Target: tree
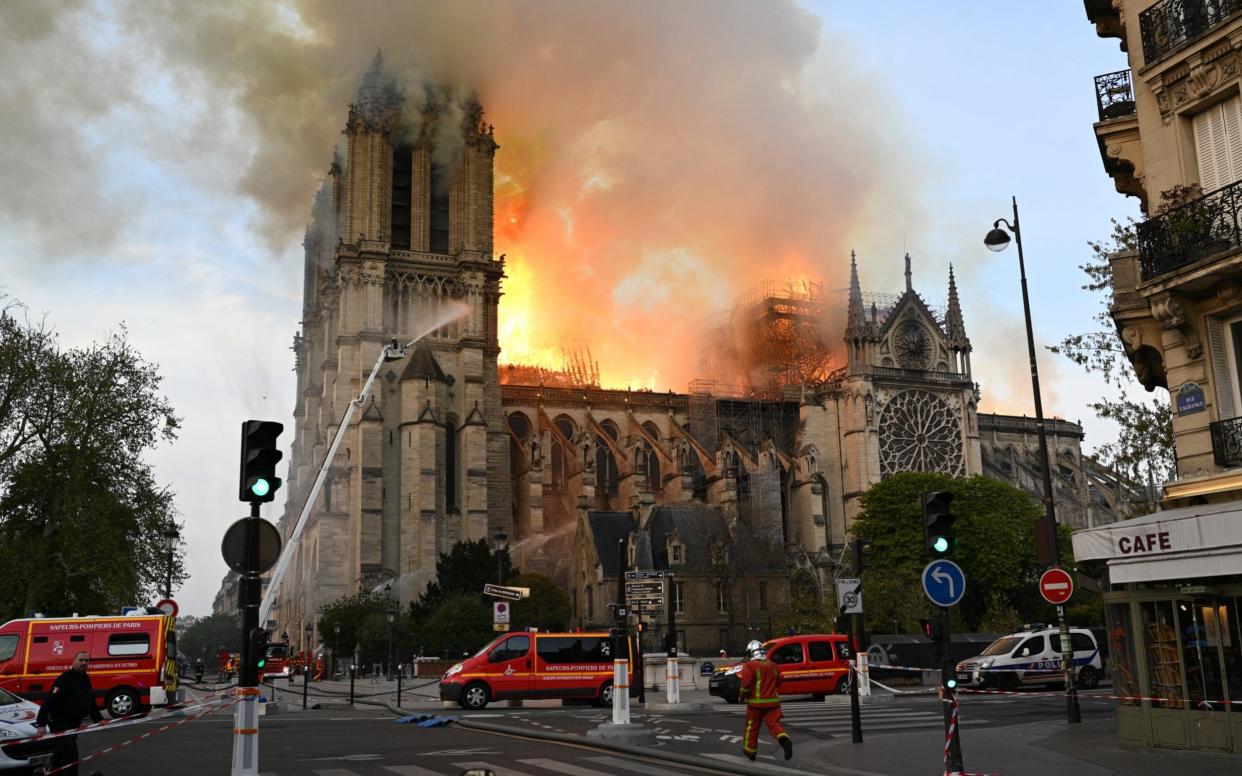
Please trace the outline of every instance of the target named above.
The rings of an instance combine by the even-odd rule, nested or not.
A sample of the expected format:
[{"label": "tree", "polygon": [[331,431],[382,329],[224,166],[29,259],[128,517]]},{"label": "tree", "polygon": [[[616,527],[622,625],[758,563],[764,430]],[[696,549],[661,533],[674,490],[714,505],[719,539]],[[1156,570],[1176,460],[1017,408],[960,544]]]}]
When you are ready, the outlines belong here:
[{"label": "tree", "polygon": [[483,602],[479,595],[459,593],[443,597],[438,605],[421,620],[415,631],[415,638],[424,651],[430,654],[446,654],[451,657],[459,656],[464,652],[474,652],[493,638],[491,606]]},{"label": "tree", "polygon": [[571,603],[565,591],[550,578],[541,574],[530,573],[517,575],[511,582],[513,586],[530,588],[530,597],[513,603],[511,610],[511,625],[513,630],[523,630],[529,627],[536,627],[543,631],[565,630],[568,626],[571,616]]},{"label": "tree", "polygon": [[[321,608],[317,631],[322,637],[324,643],[338,655],[352,653],[356,646],[362,644],[363,629],[368,620],[377,616],[383,620],[386,610],[387,600],[380,594],[367,591],[362,591],[351,596],[341,599]],[[387,639],[387,623],[384,619],[384,638]],[[336,631],[338,625],[340,629],[339,637]]]},{"label": "tree", "polygon": [[[1048,350],[1066,357],[1089,373],[1100,375],[1118,393],[1116,398],[1104,397],[1089,404],[1098,417],[1115,422],[1119,429],[1117,440],[1097,447],[1096,454],[1101,461],[1128,482],[1146,484],[1147,508],[1152,512],[1159,506],[1155,501],[1155,485],[1176,475],[1176,461],[1169,398],[1163,394],[1145,399],[1133,398],[1138,383],[1109,311],[1112,277],[1109,256],[1120,251],[1134,250],[1137,244],[1135,224],[1132,219],[1123,224],[1114,219],[1110,240],[1101,243],[1089,242],[1092,256],[1080,267],[1089,279],[1081,288],[1100,294],[1103,309],[1093,317],[1101,329],[1068,336]],[[1163,214],[1175,208],[1195,193],[1184,186],[1162,192],[1162,202],[1156,214]]]},{"label": "tree", "polygon": [[209,661],[222,648],[230,652],[240,652],[242,639],[240,617],[221,613],[199,619],[178,634],[178,652],[186,656],[191,660],[206,656]]},{"label": "tree", "polygon": [[[485,584],[498,582],[498,554],[493,552],[484,538],[473,542],[461,542],[453,546],[450,552],[439,556],[436,566],[436,579],[429,584],[419,601],[410,603],[410,612],[416,622],[425,618],[446,598],[459,594],[472,594],[480,597]],[[505,580],[513,579],[514,572],[507,549],[499,552],[499,562],[503,569]]]},{"label": "tree", "polygon": [[[947,491],[954,494],[952,510],[957,517],[954,530],[959,542],[949,557],[961,566],[969,583],[962,603],[952,608],[959,627],[976,628],[989,613],[988,595],[998,595],[1014,609],[1032,615],[1042,612],[1036,588],[1039,570],[1035,560],[1034,526],[1044,513],[1029,494],[1006,483],[980,476],[957,480],[937,473],[898,473],[875,483],[861,498],[862,512],[850,530],[869,544],[863,585],[868,630],[888,630],[896,618],[904,629],[911,629],[912,621],[931,613],[931,604],[922,602],[921,571],[928,561],[923,543],[921,494],[928,491]],[[1072,557],[1065,526],[1059,534],[1063,563],[1068,566]],[[994,601],[991,608],[995,616],[1002,612]]]},{"label": "tree", "polygon": [[[0,584],[13,593],[0,602],[0,616],[11,617],[37,611],[53,614],[112,612],[127,604],[154,600],[162,589],[169,562],[162,544],[164,531],[177,525],[172,490],[158,484],[143,456],[161,442],[173,441],[180,422],[166,398],[159,394],[161,378],[155,365],[145,360],[129,343],[124,329],[89,347],[61,350],[45,327],[19,322],[12,302],[0,315]],[[171,563],[174,582],[184,578],[182,549],[178,548]]]},{"label": "tree", "polygon": [[[807,570],[799,569],[791,573],[789,595],[784,606],[773,618],[773,632],[768,637],[775,637],[786,632],[792,628],[795,633],[829,633],[834,629],[836,616],[832,608],[826,608],[815,576]],[[830,598],[835,601],[835,591]]]}]

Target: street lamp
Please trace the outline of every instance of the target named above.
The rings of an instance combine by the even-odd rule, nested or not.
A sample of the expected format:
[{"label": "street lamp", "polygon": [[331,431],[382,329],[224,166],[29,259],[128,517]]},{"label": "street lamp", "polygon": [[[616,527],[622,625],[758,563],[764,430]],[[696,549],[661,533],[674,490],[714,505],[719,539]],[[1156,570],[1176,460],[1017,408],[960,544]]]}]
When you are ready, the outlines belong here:
[{"label": "street lamp", "polygon": [[304,625],[304,634],[303,651],[305,659],[305,669],[309,674],[311,663],[311,653],[313,646],[312,637],[313,639],[313,626],[312,622],[308,621]]},{"label": "street lamp", "polygon": [[[1049,558],[1053,567],[1060,567],[1060,555],[1057,537],[1057,526],[1046,432],[1039,381],[1022,241],[1016,197],[1012,198],[1013,224],[1002,218],[996,220],[984,239],[985,247],[994,252],[1001,252],[1009,246],[1011,232],[1017,244],[1026,332],[1043,484],[1045,515],[1037,532],[1037,555],[1040,561]],[[1067,718],[1070,723],[1082,722],[1074,680],[1071,642],[1064,606],[1060,604],[1057,608],[1062,657],[1067,693]],[[1045,553],[1038,553],[1038,537],[1042,532],[1047,548]],[[1003,223],[1006,229],[1000,228]]]},{"label": "street lamp", "polygon": [[172,589],[171,591],[174,556],[174,552],[179,538],[179,534],[175,525],[171,525],[162,532],[167,561],[166,566],[165,598],[171,598],[172,594]]},{"label": "street lamp", "polygon": [[498,584],[504,585],[503,570],[503,564],[501,554],[507,547],[508,541],[508,535],[502,530],[498,530],[494,535],[494,549],[497,556],[498,576]]},{"label": "street lamp", "polygon": [[390,583],[385,583],[384,591],[386,602],[386,618],[389,626],[388,663],[387,675],[391,677],[393,673],[394,659],[394,636],[396,615],[391,597],[392,587]]},{"label": "street lamp", "polygon": [[335,662],[339,651],[341,628],[340,622],[333,625],[334,637],[334,641],[332,651],[332,676],[335,677]]}]

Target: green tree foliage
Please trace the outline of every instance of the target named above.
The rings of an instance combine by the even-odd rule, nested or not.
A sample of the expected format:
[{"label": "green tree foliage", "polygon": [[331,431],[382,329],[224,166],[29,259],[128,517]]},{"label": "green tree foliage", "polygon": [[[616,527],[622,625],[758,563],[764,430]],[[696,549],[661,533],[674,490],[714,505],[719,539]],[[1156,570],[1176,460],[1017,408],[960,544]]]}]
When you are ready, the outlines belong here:
[{"label": "green tree foliage", "polygon": [[[825,607],[815,576],[807,570],[797,569],[790,576],[790,592],[785,605],[773,618],[773,632],[770,636],[784,635],[791,627],[795,633],[825,633],[832,632],[835,621],[835,613],[831,608]],[[835,591],[829,591],[831,599],[835,600]]]},{"label": "green tree foliage", "polygon": [[[383,623],[383,637],[386,646],[387,624],[384,618],[388,601],[381,594],[363,591],[341,599],[321,608],[317,631],[321,635],[323,642],[337,654],[352,654],[356,646],[362,645],[365,649],[375,645],[363,644],[364,626],[369,619],[379,618]],[[339,636],[335,633],[337,625],[341,626]],[[368,637],[374,639],[374,633]]]},{"label": "green tree foliage", "polygon": [[461,656],[463,652],[475,652],[496,635],[492,629],[492,607],[475,594],[460,593],[447,596],[420,621],[414,637],[425,654],[446,654],[451,657]]},{"label": "green tree foliage", "polygon": [[192,661],[205,656],[206,664],[214,668],[216,655],[221,648],[231,652],[240,652],[242,639],[240,617],[226,614],[215,614],[200,619],[178,634],[178,652]]},{"label": "green tree foliage", "polygon": [[[1080,267],[1088,278],[1082,288],[1099,294],[1102,308],[1095,316],[1098,329],[1068,336],[1050,350],[1066,357],[1086,371],[1101,376],[1116,392],[1116,398],[1103,397],[1088,404],[1098,417],[1116,422],[1119,430],[1117,440],[1098,446],[1096,453],[1101,462],[1118,473],[1125,480],[1147,486],[1148,511],[1156,510],[1154,486],[1176,475],[1176,458],[1173,440],[1170,401],[1166,393],[1144,398],[1134,397],[1139,384],[1109,312],[1112,276],[1109,255],[1136,248],[1135,224],[1132,219],[1124,223],[1112,220],[1113,231],[1108,241],[1088,243],[1093,255]],[[1164,193],[1158,214],[1172,209],[1194,193],[1181,187]]]},{"label": "green tree foliage", "polygon": [[[52,615],[116,612],[124,604],[149,603],[159,596],[169,564],[161,534],[177,522],[172,490],[158,484],[144,455],[160,443],[174,440],[179,422],[166,398],[159,393],[161,378],[155,365],[144,360],[128,341],[124,329],[88,347],[61,350],[49,330],[26,321],[19,306],[11,302],[0,311],[0,584],[11,593],[0,602],[0,618],[17,616],[37,610]],[[182,549],[175,550],[173,561],[173,582],[184,579]]]},{"label": "green tree foliage", "polygon": [[[487,540],[481,539],[474,542],[461,542],[455,545],[449,553],[440,555],[436,565],[436,577],[417,602],[411,602],[410,612],[416,622],[423,620],[447,598],[459,594],[470,594],[481,596],[485,583],[498,583],[498,557],[489,546]],[[499,553],[499,562],[503,569],[503,577],[507,582],[515,576],[508,551],[504,550]]]},{"label": "green tree foliage", "polygon": [[[901,473],[890,476],[872,486],[861,498],[862,512],[853,525],[853,533],[868,542],[864,580],[864,597],[868,629],[877,632],[891,630],[895,618],[903,630],[912,631],[916,620],[933,612],[921,589],[921,571],[929,560],[925,553],[922,526],[921,494],[928,491],[947,491],[954,494],[952,510],[957,517],[954,529],[959,542],[949,556],[962,567],[969,584],[962,602],[953,609],[955,628],[977,629],[990,617],[996,619],[1012,610],[1027,618],[1046,616],[1048,609],[1038,598],[1037,581],[1040,571],[1035,558],[1034,527],[1043,512],[1029,494],[1008,484],[982,476],[956,480],[936,473]],[[1065,565],[1072,559],[1067,530],[1062,530],[1059,543]]]},{"label": "green tree foliage", "polygon": [[567,593],[550,578],[541,574],[527,573],[519,575],[511,580],[506,577],[506,584],[518,587],[526,587],[530,589],[530,597],[513,603],[511,610],[511,625],[513,630],[523,630],[529,627],[535,627],[543,631],[559,631],[567,629],[571,616],[571,603]]}]

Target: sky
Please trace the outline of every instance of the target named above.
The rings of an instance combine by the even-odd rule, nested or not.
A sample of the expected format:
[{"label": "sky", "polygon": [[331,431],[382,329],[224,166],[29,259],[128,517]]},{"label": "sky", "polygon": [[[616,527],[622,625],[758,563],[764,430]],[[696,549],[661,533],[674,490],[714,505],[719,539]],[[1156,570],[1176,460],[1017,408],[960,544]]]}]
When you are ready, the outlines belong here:
[{"label": "sky", "polygon": [[[151,452],[158,479],[177,492],[190,578],[176,596],[186,614],[207,614],[226,568],[219,554],[224,529],[246,511],[236,495],[238,425],[248,417],[291,422],[295,390],[291,346],[301,315],[302,227],[358,79],[380,44],[398,68],[452,60],[454,77],[478,78],[499,144],[497,168],[541,185],[501,194],[497,203],[521,203],[522,229],[498,224],[496,252],[510,252],[512,293],[500,314],[523,325],[507,334],[510,354],[555,345],[556,328],[581,325],[569,315],[542,325],[530,312],[550,304],[541,294],[573,250],[587,254],[571,279],[607,291],[613,322],[626,337],[590,343],[607,378],[663,389],[685,389],[668,367],[643,371],[630,362],[668,322],[643,305],[670,287],[690,289],[695,315],[722,305],[764,271],[822,278],[829,289],[842,286],[850,248],[858,250],[863,291],[902,291],[903,253],[911,253],[915,285],[933,305],[943,304],[950,262],[955,269],[984,412],[1031,413],[1016,250],[989,254],[981,240],[996,218],[1011,217],[1010,196],[1020,205],[1036,341],[1043,346],[1091,328],[1101,300],[1080,288],[1089,242],[1110,233],[1109,219],[1138,216],[1137,202],[1116,193],[1101,164],[1091,125],[1096,117],[1092,77],[1127,66],[1116,39],[1098,39],[1080,4],[777,2],[662,6],[653,2],[610,26],[616,6],[593,2],[579,15],[554,2],[487,5],[487,33],[458,61],[443,52],[406,57],[387,37],[422,28],[468,29],[478,4],[406,4],[400,25],[370,18],[337,20],[330,3],[208,4],[191,14],[173,4],[69,1],[62,4],[0,2],[0,158],[10,184],[0,194],[0,289],[55,326],[63,346],[84,345],[123,325],[143,355],[160,366],[166,394],[185,422],[178,440]],[[1086,407],[1105,387],[1055,355],[1040,352],[1046,412],[1084,423],[1087,449],[1109,440],[1113,431]],[[627,52],[626,71],[575,72],[574,41],[606,58],[610,41]],[[558,80],[564,94],[583,87],[625,111],[527,92],[531,73]],[[654,209],[680,216],[657,222],[660,244],[625,248],[631,225],[656,223]],[[567,216],[563,183],[588,175],[595,198]],[[560,21],[548,44],[525,57],[522,37],[548,27]],[[790,231],[778,256],[755,256],[770,229]],[[720,182],[687,194],[659,176]],[[644,190],[626,165],[655,161],[642,171],[655,188]],[[560,135],[532,118],[554,116]],[[708,153],[705,169],[686,159]],[[670,189],[667,200],[640,196]],[[745,197],[712,192],[747,188]]]}]

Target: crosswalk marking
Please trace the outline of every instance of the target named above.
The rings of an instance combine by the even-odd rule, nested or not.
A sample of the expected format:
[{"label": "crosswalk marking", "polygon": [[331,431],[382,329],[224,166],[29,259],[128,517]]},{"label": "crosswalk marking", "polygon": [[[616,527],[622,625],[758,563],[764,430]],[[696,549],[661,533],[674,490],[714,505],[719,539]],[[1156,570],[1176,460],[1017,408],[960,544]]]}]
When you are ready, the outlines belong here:
[{"label": "crosswalk marking", "polygon": [[442,776],[441,774],[418,766],[410,765],[403,765],[399,766],[384,766],[384,770],[403,776]]},{"label": "crosswalk marking", "polygon": [[[678,773],[684,773],[684,771],[673,771],[666,769],[629,761],[614,757],[603,756],[597,757],[584,758],[585,761],[595,763],[615,769],[621,769],[650,776],[672,776]],[[619,772],[614,770],[614,774]]]},{"label": "crosswalk marking", "polygon": [[462,762],[452,763],[456,767],[465,770],[474,769],[491,770],[497,776],[531,776],[531,774],[501,766],[492,765],[484,762]]},{"label": "crosswalk marking", "polygon": [[571,764],[548,759],[521,759],[521,763],[531,765],[568,776],[612,776],[609,774],[595,770]]}]

